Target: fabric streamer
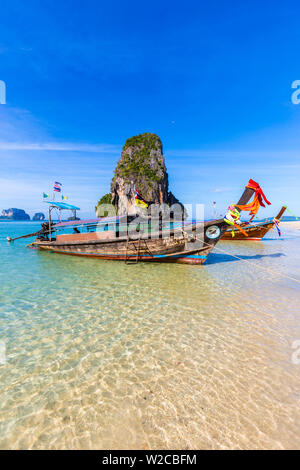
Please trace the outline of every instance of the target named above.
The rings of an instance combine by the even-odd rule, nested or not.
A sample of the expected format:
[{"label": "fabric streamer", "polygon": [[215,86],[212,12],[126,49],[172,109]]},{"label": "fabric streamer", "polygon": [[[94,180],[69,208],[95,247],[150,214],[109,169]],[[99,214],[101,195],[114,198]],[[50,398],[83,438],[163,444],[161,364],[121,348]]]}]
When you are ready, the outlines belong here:
[{"label": "fabric streamer", "polygon": [[147,208],[148,206],[147,202],[145,201],[139,192],[135,189],[135,206],[140,205],[144,208]]},{"label": "fabric streamer", "polygon": [[249,211],[252,216],[250,220],[250,223],[257,213],[260,207],[265,207],[265,206],[264,202],[268,204],[268,205],[272,205],[271,204],[267,199],[264,193],[258,183],[257,184],[254,180],[250,179],[247,186],[245,187],[248,188],[252,189],[255,191],[254,198],[252,202],[246,205],[238,205],[234,204],[235,207],[241,210],[245,211]]},{"label": "fabric streamer", "polygon": [[246,236],[248,236],[248,235],[240,226],[241,223],[240,218],[240,213],[235,207],[235,205],[232,205],[228,207],[228,211],[225,216],[224,220],[227,224],[232,226],[232,237],[235,237],[234,228],[235,227],[239,230]]},{"label": "fabric streamer", "polygon": [[279,237],[281,236],[281,232],[279,226],[279,220],[275,218],[274,217],[273,221],[277,230]]}]

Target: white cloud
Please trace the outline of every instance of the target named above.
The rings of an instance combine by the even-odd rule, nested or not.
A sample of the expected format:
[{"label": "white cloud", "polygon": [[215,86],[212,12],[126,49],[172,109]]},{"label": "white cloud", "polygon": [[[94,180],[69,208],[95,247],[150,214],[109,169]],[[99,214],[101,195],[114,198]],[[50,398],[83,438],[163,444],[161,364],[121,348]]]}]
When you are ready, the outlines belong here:
[{"label": "white cloud", "polygon": [[34,150],[43,151],[70,151],[89,152],[116,153],[120,153],[120,147],[118,146],[107,144],[88,144],[82,143],[62,142],[64,143],[56,142],[12,142],[0,141],[0,150],[29,150],[36,151]]},{"label": "white cloud", "polygon": [[59,141],[50,135],[47,130],[47,126],[34,117],[27,109],[14,108],[6,105],[0,108],[0,150],[9,151],[59,151],[99,153],[120,153],[121,146],[104,143],[94,143]]}]

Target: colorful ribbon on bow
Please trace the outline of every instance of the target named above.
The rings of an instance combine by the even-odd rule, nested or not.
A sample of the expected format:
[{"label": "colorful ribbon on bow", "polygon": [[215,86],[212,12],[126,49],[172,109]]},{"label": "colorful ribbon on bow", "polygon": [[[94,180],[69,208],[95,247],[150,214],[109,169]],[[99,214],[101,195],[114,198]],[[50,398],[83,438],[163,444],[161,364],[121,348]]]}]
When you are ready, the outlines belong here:
[{"label": "colorful ribbon on bow", "polygon": [[228,211],[225,216],[224,219],[224,220],[227,224],[232,226],[232,237],[236,236],[235,235],[233,226],[234,227],[235,227],[239,230],[246,236],[248,236],[248,234],[241,228],[237,222],[239,222],[240,218],[240,213],[235,207],[235,205],[232,205],[228,207]]},{"label": "colorful ribbon on bow", "polygon": [[247,188],[253,189],[255,191],[254,198],[252,202],[246,205],[233,205],[237,208],[244,211],[249,211],[252,216],[250,219],[250,223],[257,213],[260,207],[260,206],[265,207],[264,200],[268,205],[272,205],[271,204],[267,199],[263,191],[259,185],[259,184],[254,181],[255,180],[250,179],[246,187]]},{"label": "colorful ribbon on bow", "polygon": [[274,218],[273,221],[277,230],[279,237],[281,236],[281,232],[279,226],[279,220],[276,218]]}]

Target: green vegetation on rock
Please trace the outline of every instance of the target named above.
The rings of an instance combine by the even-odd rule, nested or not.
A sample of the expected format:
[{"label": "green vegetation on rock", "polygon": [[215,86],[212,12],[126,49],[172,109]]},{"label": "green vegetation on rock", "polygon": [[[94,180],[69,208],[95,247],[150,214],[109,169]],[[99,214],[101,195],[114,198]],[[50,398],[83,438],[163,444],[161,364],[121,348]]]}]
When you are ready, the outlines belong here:
[{"label": "green vegetation on rock", "polygon": [[128,183],[142,179],[145,179],[149,182],[160,182],[164,177],[164,168],[159,157],[162,153],[162,144],[160,138],[156,135],[149,132],[127,139],[124,145],[121,158],[117,165],[112,183],[112,186],[117,177],[124,179]]},{"label": "green vegetation on rock", "polygon": [[104,195],[98,202],[96,207],[95,208],[96,212],[97,210],[97,209],[100,205],[105,204],[111,204],[112,202],[112,194],[110,193],[108,193]]},{"label": "green vegetation on rock", "polygon": [[123,147],[123,150],[125,150],[129,147],[134,147],[143,145],[146,149],[147,148],[149,152],[152,149],[156,149],[161,151],[162,153],[162,144],[160,139],[156,134],[150,133],[144,133],[127,139]]}]

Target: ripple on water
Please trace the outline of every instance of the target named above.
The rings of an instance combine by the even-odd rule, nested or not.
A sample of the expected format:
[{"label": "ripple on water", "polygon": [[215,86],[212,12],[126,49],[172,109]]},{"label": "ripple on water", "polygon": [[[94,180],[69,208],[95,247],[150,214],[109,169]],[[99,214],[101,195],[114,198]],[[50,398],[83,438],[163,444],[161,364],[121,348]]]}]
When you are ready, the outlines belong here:
[{"label": "ripple on water", "polygon": [[[226,254],[216,250],[206,267],[178,265],[142,264],[127,266],[122,263],[80,259],[27,250],[23,243],[7,245],[2,234],[0,243],[1,267],[0,339],[6,343],[7,363],[0,366],[0,447],[21,449],[100,448],[183,449],[208,448],[299,448],[299,373],[300,367],[291,362],[293,340],[300,339],[299,316],[299,285],[250,265],[247,261],[300,279],[299,238],[291,236],[285,240],[270,240],[260,244],[224,243],[218,245]],[[246,262],[233,259],[229,256],[230,251],[242,257]],[[0,224],[0,232],[5,230],[5,224]]]}]

